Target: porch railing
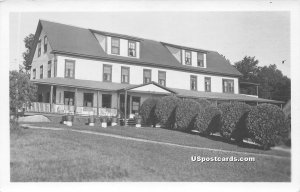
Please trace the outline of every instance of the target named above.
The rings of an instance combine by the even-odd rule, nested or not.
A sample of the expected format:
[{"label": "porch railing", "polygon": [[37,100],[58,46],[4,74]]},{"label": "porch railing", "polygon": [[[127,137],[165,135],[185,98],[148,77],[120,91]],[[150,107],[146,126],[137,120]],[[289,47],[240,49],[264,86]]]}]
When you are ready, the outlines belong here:
[{"label": "porch railing", "polygon": [[[95,115],[97,115],[97,107],[89,107],[77,106],[76,109],[76,113],[75,112],[75,106],[59,104],[52,104],[52,111],[51,109],[51,105],[48,103],[34,102],[30,104],[32,105],[26,107],[26,112],[32,112],[47,113],[66,114],[75,114],[86,116]],[[99,116],[116,116],[118,112],[118,110],[114,108],[99,108]]]}]

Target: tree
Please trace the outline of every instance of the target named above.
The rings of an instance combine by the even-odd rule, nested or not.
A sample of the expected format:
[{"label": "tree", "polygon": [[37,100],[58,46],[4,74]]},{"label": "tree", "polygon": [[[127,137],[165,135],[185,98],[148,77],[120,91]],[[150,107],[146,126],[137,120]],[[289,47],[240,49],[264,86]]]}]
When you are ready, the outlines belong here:
[{"label": "tree", "polygon": [[271,64],[273,65],[265,66],[260,68],[258,76],[258,80],[261,85],[259,89],[259,96],[263,98],[277,100],[283,101],[287,102],[291,97],[291,82],[289,78],[283,75],[281,71],[279,70],[275,64]]},{"label": "tree", "polygon": [[28,74],[14,70],[15,71],[10,71],[10,76],[9,74],[10,82],[10,87],[9,91],[10,99],[10,109],[15,109],[20,108],[25,104],[29,104],[36,99],[36,97],[37,87],[31,82],[30,81],[29,74]]},{"label": "tree", "polygon": [[[263,98],[283,101],[287,102],[291,96],[291,82],[289,78],[283,75],[281,71],[276,68],[278,67],[274,64],[268,66],[258,67],[259,61],[254,58],[256,57],[245,56],[242,60],[235,63],[234,66],[244,75],[240,79],[240,81],[251,82],[259,84],[259,97]],[[252,86],[253,87],[241,87],[240,92],[247,94],[252,94],[256,92],[256,88]]]},{"label": "tree", "polygon": [[[242,60],[235,63],[234,62],[234,67],[240,72],[244,75],[240,78],[240,82],[247,82],[258,83],[258,78],[259,69],[258,65],[259,61],[254,57],[246,56]],[[242,93],[248,94],[252,94],[256,93],[256,87],[252,86],[250,87],[240,87]]]},{"label": "tree", "polygon": [[31,53],[34,40],[34,34],[30,34],[24,38],[24,41],[26,50],[27,51],[23,52],[23,60],[24,58],[23,64],[25,68],[25,70],[26,72],[30,70],[31,66],[30,59],[30,53]]}]

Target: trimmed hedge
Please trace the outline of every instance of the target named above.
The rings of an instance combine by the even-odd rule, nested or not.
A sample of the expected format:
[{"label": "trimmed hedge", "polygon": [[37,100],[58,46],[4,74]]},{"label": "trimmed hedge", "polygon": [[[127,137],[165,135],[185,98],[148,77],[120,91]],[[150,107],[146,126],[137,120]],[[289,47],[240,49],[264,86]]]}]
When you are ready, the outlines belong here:
[{"label": "trimmed hedge", "polygon": [[199,98],[199,99],[194,100],[199,103],[202,109],[206,108],[207,107],[211,106],[211,102],[206,99]]},{"label": "trimmed hedge", "polygon": [[151,125],[155,126],[155,125],[157,122],[155,115],[155,107],[156,105],[159,100],[158,98],[151,97],[147,99],[143,102],[143,103],[140,108],[140,114],[142,118],[142,123],[146,125]]},{"label": "trimmed hedge", "polygon": [[222,112],[221,121],[222,125],[220,130],[220,134],[225,138],[229,140],[230,138],[234,138],[237,142],[242,142],[243,140],[247,135],[246,123],[246,119],[247,115],[250,110],[250,106],[244,103],[236,102],[232,102],[234,103],[226,103],[220,104],[219,108]]},{"label": "trimmed hedge", "polygon": [[174,127],[175,119],[175,111],[178,103],[182,100],[175,96],[164,96],[166,97],[162,97],[157,103],[155,110],[155,115],[158,121],[158,123],[165,128],[171,129]]},{"label": "trimmed hedge", "polygon": [[178,104],[175,115],[175,124],[174,129],[182,131],[189,131],[193,129],[194,127],[194,123],[196,115],[200,112],[201,108],[200,104],[197,102],[191,99],[185,99],[178,103]]},{"label": "trimmed hedge", "polygon": [[260,104],[260,105],[253,107],[250,111],[247,118],[246,123],[250,138],[255,142],[263,146],[264,149],[268,149],[273,146],[279,143],[283,139],[288,136],[288,128],[286,124],[285,116],[282,110],[278,106],[270,104]]},{"label": "trimmed hedge", "polygon": [[211,133],[215,133],[220,131],[221,121],[221,112],[217,107],[213,106],[207,106],[203,111],[199,112],[195,119],[194,126],[200,133],[201,134],[207,135]]}]

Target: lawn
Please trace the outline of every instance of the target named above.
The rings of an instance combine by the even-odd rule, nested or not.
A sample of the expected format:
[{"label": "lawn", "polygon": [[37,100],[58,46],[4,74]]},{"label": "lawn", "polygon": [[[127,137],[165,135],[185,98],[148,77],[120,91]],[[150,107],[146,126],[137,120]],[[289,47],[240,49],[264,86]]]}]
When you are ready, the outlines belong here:
[{"label": "lawn", "polygon": [[[290,181],[290,159],[286,158],[276,158],[269,156],[242,155],[245,156],[255,156],[255,162],[209,162],[203,163],[191,161],[191,156],[196,155],[204,157],[220,156],[221,157],[233,156],[240,157],[241,154],[212,151],[197,149],[191,149],[158,144],[127,140],[110,137],[80,133],[69,131],[62,131],[27,129],[23,129],[11,132],[11,181],[15,182],[20,181]],[[223,149],[235,151],[247,151],[253,153],[263,153],[281,156],[289,156],[289,154],[272,150],[270,151],[263,151],[256,149],[239,147],[232,144],[184,133],[161,129],[145,128],[140,129],[127,127],[102,128],[83,126],[73,126],[72,129],[80,129],[146,139],[192,146],[207,147],[217,149]],[[39,123],[38,126],[59,127],[67,128],[65,126],[51,123]]]}]

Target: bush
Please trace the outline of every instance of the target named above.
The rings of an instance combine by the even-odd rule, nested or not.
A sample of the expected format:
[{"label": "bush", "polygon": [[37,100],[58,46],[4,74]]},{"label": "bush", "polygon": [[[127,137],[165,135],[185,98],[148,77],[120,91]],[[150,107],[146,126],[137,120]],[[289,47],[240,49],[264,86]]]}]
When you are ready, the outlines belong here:
[{"label": "bush", "polygon": [[211,133],[219,132],[220,131],[221,121],[221,112],[217,107],[211,106],[209,106],[205,108],[205,109],[198,113],[198,114],[196,117],[194,127],[202,134],[207,135]]},{"label": "bush", "polygon": [[159,100],[160,99],[151,97],[147,99],[146,99],[143,103],[140,108],[140,114],[142,118],[142,123],[146,125],[153,125],[155,126],[157,119],[156,121],[155,112],[155,106]]},{"label": "bush", "polygon": [[180,102],[179,103],[176,109],[175,116],[175,124],[174,129],[182,131],[189,131],[193,129],[194,127],[194,123],[196,115],[200,112],[201,108],[200,104],[197,102],[193,100],[189,99],[185,99]]},{"label": "bush", "polygon": [[202,109],[206,108],[207,107],[211,106],[211,102],[205,99],[200,98],[195,100],[195,101],[199,103]]},{"label": "bush", "polygon": [[273,146],[279,143],[283,139],[288,136],[288,128],[285,123],[286,123],[284,114],[282,110],[278,106],[270,104],[260,104],[260,105],[253,107],[250,111],[246,120],[247,129],[249,133],[250,138],[255,142],[261,145],[266,149],[268,149]]},{"label": "bush", "polygon": [[177,105],[177,104],[182,100],[175,96],[165,96],[158,101],[155,110],[155,115],[160,125],[166,128],[171,129],[174,127],[175,119],[175,112]]},{"label": "bush", "polygon": [[247,115],[250,110],[250,106],[244,103],[236,102],[232,102],[234,103],[224,103],[219,106],[219,108],[222,112],[221,121],[222,125],[220,130],[220,134],[225,138],[228,139],[233,138],[238,142],[242,142],[243,140],[247,135],[246,122],[245,122]]}]

